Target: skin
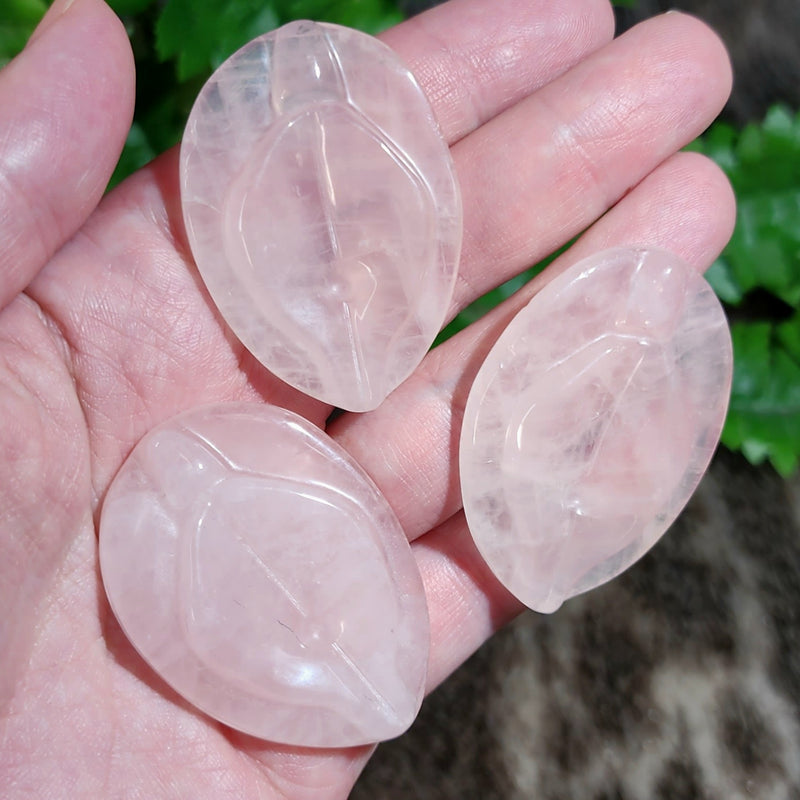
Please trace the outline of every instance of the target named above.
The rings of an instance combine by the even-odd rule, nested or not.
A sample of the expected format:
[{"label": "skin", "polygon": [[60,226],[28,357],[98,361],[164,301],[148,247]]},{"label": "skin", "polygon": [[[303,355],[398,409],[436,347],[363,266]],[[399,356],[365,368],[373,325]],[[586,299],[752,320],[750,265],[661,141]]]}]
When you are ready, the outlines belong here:
[{"label": "skin", "polygon": [[[123,27],[101,0],[57,1],[23,53],[0,73],[0,466],[0,779],[5,797],[136,798],[345,798],[373,748],[314,751],[279,746],[240,735],[196,712],[154,675],[127,643],[107,606],[98,574],[96,520],[108,484],[138,439],[156,424],[189,407],[222,399],[274,402],[296,410],[323,428],[331,410],[273,379],[231,336],[202,287],[186,243],[180,212],[176,152],[168,152],[100,200],[131,121],[135,70]],[[614,42],[612,12],[606,0],[491,0],[454,0],[389,31],[383,37],[409,64],[430,98],[452,150],[463,192],[465,217],[464,252],[451,313],[582,232],[576,244],[517,296],[426,357],[416,373],[373,413],[341,416],[326,429],[362,463],[394,507],[409,537],[425,583],[432,625],[429,689],[438,684],[500,626],[522,610],[480,563],[460,511],[456,446],[465,396],[481,360],[516,310],[552,277],[582,256],[612,245],[645,244],[670,249],[701,271],[711,263],[731,235],[735,203],[725,178],[710,161],[678,150],[709,125],[729,95],[729,60],[715,34],[690,17],[674,13],[648,21]]]}]

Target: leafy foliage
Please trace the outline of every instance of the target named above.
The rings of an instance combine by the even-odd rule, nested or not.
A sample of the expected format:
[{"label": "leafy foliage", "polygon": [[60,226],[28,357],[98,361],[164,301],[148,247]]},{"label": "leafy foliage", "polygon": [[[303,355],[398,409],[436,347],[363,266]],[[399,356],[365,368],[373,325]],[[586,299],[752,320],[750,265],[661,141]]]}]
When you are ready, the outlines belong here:
[{"label": "leafy foliage", "polygon": [[737,195],[738,220],[731,242],[712,270],[709,278],[723,300],[734,305],[740,304],[749,292],[759,287],[765,289],[790,306],[797,308],[800,297],[800,141],[800,118],[781,106],[772,108],[761,125],[748,125],[740,134],[725,123],[716,123],[695,147],[710,156],[726,171]]},{"label": "leafy foliage", "polygon": [[750,124],[740,132],[718,121],[692,148],[708,154],[725,170],[737,194],[738,211],[737,224],[731,242],[708,273],[708,278],[718,295],[728,304],[734,345],[734,378],[730,409],[722,439],[730,448],[739,449],[755,464],[768,459],[783,475],[796,470],[800,456],[800,115],[775,106],[761,124]]},{"label": "leafy foliage", "polygon": [[22,49],[33,30],[47,9],[48,4],[43,0],[2,0],[5,5],[0,12],[0,68],[4,65],[17,53]]},{"label": "leafy foliage", "polygon": [[769,459],[779,472],[787,475],[796,469],[800,452],[800,316],[796,315],[780,325],[770,322],[745,322],[733,323],[732,330],[736,360],[731,403],[723,438],[725,445],[735,449],[741,449],[745,456],[755,464]]},{"label": "leafy foliage", "polygon": [[159,58],[164,61],[174,58],[177,65],[177,77],[181,81],[206,73],[214,69],[234,51],[259,34],[277,27],[280,19],[273,5],[259,0],[208,0],[200,5],[193,0],[168,0],[156,23],[156,48]]}]

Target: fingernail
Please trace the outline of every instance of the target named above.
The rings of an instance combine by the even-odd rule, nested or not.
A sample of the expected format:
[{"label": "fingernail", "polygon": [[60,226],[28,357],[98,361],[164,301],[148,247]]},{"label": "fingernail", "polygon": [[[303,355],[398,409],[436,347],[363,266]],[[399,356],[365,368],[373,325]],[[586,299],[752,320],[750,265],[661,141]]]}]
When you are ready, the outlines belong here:
[{"label": "fingernail", "polygon": [[75,0],[55,0],[43,17],[30,37],[28,41],[28,45],[36,39],[49,28],[74,4]]}]

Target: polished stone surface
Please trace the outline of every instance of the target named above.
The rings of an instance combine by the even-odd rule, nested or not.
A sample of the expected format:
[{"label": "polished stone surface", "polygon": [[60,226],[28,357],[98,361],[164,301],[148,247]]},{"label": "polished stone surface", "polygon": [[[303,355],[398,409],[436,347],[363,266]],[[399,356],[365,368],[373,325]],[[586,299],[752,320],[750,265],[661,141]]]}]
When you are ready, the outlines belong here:
[{"label": "polished stone surface", "polygon": [[398,736],[412,723],[422,701],[429,643],[429,626],[423,585],[407,540],[388,503],[349,455],[318,429],[296,415],[271,405],[229,404],[191,410],[153,430],[137,445],[109,489],[100,522],[100,559],[103,581],[112,608],[128,638],[148,663],[186,699],[220,721],[249,734],[287,744],[327,747],[360,744]]},{"label": "polished stone surface", "polygon": [[451,159],[425,95],[400,59],[377,39],[343,27],[298,21],[254,40],[223,63],[200,92],[188,122],[181,150],[181,186],[184,215],[192,252],[211,295],[234,333],[272,373],[306,393],[341,408],[357,411],[373,409],[418,365],[445,320],[453,289],[461,241],[461,202]]},{"label": "polished stone surface", "polygon": [[688,265],[672,255],[658,251],[614,249],[586,259],[551,281],[514,319],[492,349],[474,381],[466,407],[460,446],[460,469],[464,506],[472,536],[488,565],[505,586],[529,607],[544,612],[554,611],[565,599],[603,583],[633,564],[661,536],[691,496],[718,442],[730,392],[732,357],[730,336],[723,310],[708,284]]}]

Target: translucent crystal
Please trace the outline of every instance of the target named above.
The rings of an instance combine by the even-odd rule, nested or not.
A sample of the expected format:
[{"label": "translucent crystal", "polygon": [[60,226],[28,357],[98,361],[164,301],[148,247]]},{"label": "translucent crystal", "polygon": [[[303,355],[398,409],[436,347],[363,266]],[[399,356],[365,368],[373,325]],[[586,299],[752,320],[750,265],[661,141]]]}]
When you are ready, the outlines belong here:
[{"label": "translucent crystal", "polygon": [[398,736],[412,723],[422,700],[429,641],[427,609],[421,579],[404,533],[385,499],[349,455],[318,429],[293,413],[269,406],[234,403],[189,411],[147,434],[122,467],[105,499],[100,526],[100,560],[104,585],[113,610],[129,639],[149,664],[180,694],[211,716],[246,733],[288,744],[329,747],[360,744]]},{"label": "translucent crystal", "polygon": [[358,411],[375,408],[419,363],[445,320],[453,289],[461,240],[461,205],[451,160],[428,102],[408,69],[386,45],[362,33],[333,25],[297,22],[252,41],[223,64],[203,88],[190,115],[181,150],[182,204],[192,252],[211,295],[235,334],[271,372],[304,392],[341,408]]},{"label": "translucent crystal", "polygon": [[498,340],[477,375],[468,398],[461,437],[460,468],[464,506],[471,533],[484,559],[503,584],[528,606],[540,611],[554,611],[565,599],[603,583],[633,564],[662,535],[692,494],[715,449],[726,412],[732,373],[731,341],[724,313],[711,288],[692,268],[674,256],[660,251],[615,249],[584,260],[553,280],[518,314]]}]

